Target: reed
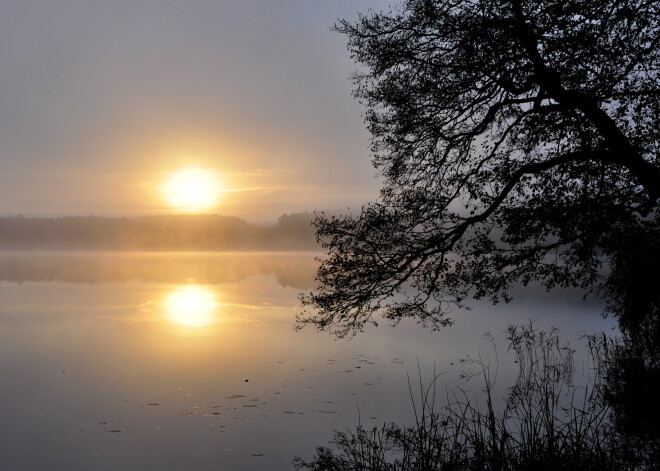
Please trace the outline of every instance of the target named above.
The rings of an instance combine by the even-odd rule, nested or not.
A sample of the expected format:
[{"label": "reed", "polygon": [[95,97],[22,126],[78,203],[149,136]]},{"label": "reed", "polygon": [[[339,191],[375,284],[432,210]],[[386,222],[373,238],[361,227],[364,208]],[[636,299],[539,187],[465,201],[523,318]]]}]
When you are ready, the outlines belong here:
[{"label": "reed", "polygon": [[391,423],[369,429],[359,426],[354,430],[336,432],[331,446],[318,446],[311,462],[297,457],[294,462],[296,470],[331,471],[388,471],[483,470],[495,471],[516,470],[579,470],[584,471],[657,469],[655,463],[644,459],[643,453],[635,453],[636,445],[617,431],[610,419],[610,409],[604,398],[603,373],[606,364],[607,340],[599,341],[594,337],[589,339],[589,353],[592,369],[586,385],[573,384],[573,349],[561,342],[556,330],[542,331],[531,325],[513,326],[507,330],[508,348],[514,353],[518,367],[518,377],[513,387],[509,388],[503,405],[495,406],[494,389],[496,367],[481,358],[463,360],[474,372],[464,376],[468,380],[478,376],[483,384],[483,393],[473,396],[459,388],[445,389],[440,401],[439,375],[426,385],[420,380],[414,389],[409,385],[415,418],[414,425],[406,427]]}]

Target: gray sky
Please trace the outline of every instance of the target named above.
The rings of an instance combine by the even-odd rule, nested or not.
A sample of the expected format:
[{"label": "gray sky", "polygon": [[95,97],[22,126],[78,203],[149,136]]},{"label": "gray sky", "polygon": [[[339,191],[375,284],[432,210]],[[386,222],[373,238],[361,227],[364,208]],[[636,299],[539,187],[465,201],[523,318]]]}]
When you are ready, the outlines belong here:
[{"label": "gray sky", "polygon": [[173,171],[198,166],[218,173],[224,191],[214,212],[260,221],[273,220],[282,213],[326,208],[355,207],[376,196],[379,184],[369,160],[369,140],[362,118],[363,107],[352,98],[349,76],[356,66],[351,62],[344,37],[329,30],[338,18],[355,18],[360,10],[387,8],[386,0],[56,0],[5,0],[0,2],[0,214],[51,215],[86,214],[122,215],[173,213],[160,192],[161,185]]}]

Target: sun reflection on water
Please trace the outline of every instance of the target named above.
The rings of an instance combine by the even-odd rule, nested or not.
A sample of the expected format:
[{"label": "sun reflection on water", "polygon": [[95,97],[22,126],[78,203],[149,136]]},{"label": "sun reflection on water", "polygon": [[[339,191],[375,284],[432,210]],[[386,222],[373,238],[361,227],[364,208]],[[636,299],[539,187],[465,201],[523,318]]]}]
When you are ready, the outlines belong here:
[{"label": "sun reflection on water", "polygon": [[167,317],[173,323],[185,326],[194,327],[204,327],[217,321],[216,317],[219,304],[216,299],[216,294],[209,289],[198,285],[185,285],[177,288],[170,292],[166,297],[164,301],[164,305]]}]

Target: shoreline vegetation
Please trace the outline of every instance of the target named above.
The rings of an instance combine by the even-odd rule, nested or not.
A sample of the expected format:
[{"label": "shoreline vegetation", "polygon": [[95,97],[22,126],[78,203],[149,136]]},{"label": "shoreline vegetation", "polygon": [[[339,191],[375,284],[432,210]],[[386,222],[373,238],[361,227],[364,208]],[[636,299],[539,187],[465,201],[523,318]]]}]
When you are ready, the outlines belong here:
[{"label": "shoreline vegetation", "polygon": [[416,423],[407,426],[391,423],[369,429],[359,426],[355,430],[336,431],[329,446],[318,446],[312,461],[297,457],[293,463],[296,470],[321,471],[378,470],[383,471],[488,470],[493,471],[553,470],[650,470],[659,468],[657,443],[623,431],[616,417],[617,404],[611,401],[611,377],[617,367],[616,357],[622,346],[619,339],[602,336],[586,337],[589,360],[585,379],[574,382],[574,350],[560,339],[556,330],[542,331],[530,324],[521,326],[509,326],[507,330],[507,351],[513,352],[518,369],[518,375],[514,385],[508,388],[503,401],[495,391],[496,365],[479,357],[462,359],[467,372],[463,379],[477,378],[482,387],[481,393],[469,394],[460,387],[442,388],[438,374],[427,384],[423,384],[421,370],[417,386],[408,385]]},{"label": "shoreline vegetation", "polygon": [[310,212],[281,215],[275,224],[269,226],[252,224],[240,218],[214,214],[192,215],[187,214],[129,217],[72,216],[53,218],[16,216],[0,217],[0,250],[11,251],[31,250],[102,251],[315,251],[319,249],[315,237],[315,230],[311,223],[313,216]]}]

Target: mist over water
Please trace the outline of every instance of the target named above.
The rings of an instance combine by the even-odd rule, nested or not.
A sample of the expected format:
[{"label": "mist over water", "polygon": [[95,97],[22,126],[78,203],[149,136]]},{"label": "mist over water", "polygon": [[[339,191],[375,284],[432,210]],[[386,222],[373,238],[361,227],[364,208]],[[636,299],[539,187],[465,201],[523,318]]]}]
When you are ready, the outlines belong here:
[{"label": "mist over water", "polygon": [[155,216],[123,217],[74,216],[55,218],[41,218],[17,216],[0,217],[0,250],[22,250],[153,251],[218,251],[247,250],[265,251],[272,250],[319,250],[310,221],[313,216],[309,212],[281,215],[275,224],[267,225],[251,224],[240,218],[224,216],[217,214],[179,214]]},{"label": "mist over water", "polygon": [[181,252],[169,253],[147,252],[40,252],[0,252],[0,281],[14,282],[57,281],[69,283],[125,283],[132,282],[155,283],[194,283],[212,285],[241,281],[253,275],[272,275],[281,286],[305,290],[315,287],[314,279],[317,266],[312,253],[256,252],[230,253],[224,252]]},{"label": "mist over water", "polygon": [[[490,330],[503,351],[502,332],[508,323],[524,323],[535,318],[539,327],[557,326],[568,341],[577,341],[582,334],[612,329],[614,322],[600,318],[602,307],[598,301],[582,301],[578,293],[547,294],[540,290],[520,290],[511,305],[474,304],[472,311],[455,312],[456,325],[434,333],[412,322],[369,328],[356,338],[339,340],[309,329],[294,331],[294,319],[298,309],[298,292],[313,289],[316,264],[313,253],[128,253],[0,252],[0,375],[3,379],[0,398],[2,416],[0,468],[13,470],[220,469],[290,469],[293,456],[310,456],[315,446],[331,439],[333,430],[376,425],[392,421],[402,424],[413,422],[408,378],[416,379],[419,370],[426,381],[441,372],[441,383],[451,387],[460,384],[471,394],[480,392],[480,384],[460,383],[461,361],[467,354],[490,357],[494,346],[482,336]],[[502,397],[516,369],[501,350],[497,393]]]}]

